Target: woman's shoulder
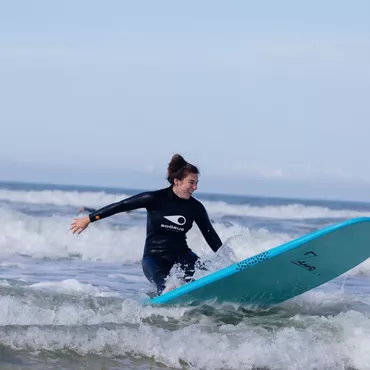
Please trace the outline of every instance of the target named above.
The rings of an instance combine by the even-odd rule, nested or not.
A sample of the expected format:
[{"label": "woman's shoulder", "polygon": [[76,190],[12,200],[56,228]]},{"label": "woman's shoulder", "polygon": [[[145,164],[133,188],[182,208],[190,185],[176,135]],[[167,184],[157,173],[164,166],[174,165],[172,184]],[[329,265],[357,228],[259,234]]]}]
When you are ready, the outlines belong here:
[{"label": "woman's shoulder", "polygon": [[168,188],[164,188],[160,189],[143,192],[142,195],[148,197],[155,199],[164,197],[168,195]]},{"label": "woman's shoulder", "polygon": [[201,201],[197,199],[192,196],[190,199],[191,203],[193,207],[202,208],[202,209],[205,208]]}]

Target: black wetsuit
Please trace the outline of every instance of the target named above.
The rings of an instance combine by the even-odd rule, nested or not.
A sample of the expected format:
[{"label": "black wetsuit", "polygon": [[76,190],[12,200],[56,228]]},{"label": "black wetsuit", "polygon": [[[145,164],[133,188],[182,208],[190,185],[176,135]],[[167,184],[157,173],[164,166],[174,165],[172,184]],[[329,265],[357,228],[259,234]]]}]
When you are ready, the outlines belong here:
[{"label": "black wetsuit", "polygon": [[158,294],[164,289],[164,282],[170,270],[175,263],[179,263],[184,270],[187,277],[192,276],[198,256],[189,249],[186,240],[186,233],[191,229],[193,222],[197,224],[205,239],[214,252],[223,244],[213,227],[204,206],[195,198],[185,199],[180,198],[173,191],[171,186],[162,190],[141,193],[105,207],[88,215],[91,222],[119,213],[141,208],[147,208],[147,233],[142,264],[143,270],[146,277],[157,285]]}]

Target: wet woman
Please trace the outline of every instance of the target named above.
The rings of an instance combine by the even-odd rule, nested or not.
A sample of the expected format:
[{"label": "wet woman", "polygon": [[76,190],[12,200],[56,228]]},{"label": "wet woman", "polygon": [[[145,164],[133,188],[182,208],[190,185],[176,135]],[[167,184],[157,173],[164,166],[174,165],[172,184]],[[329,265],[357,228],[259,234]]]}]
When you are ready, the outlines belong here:
[{"label": "wet woman", "polygon": [[162,293],[165,288],[165,280],[174,264],[179,264],[184,271],[185,279],[189,281],[194,273],[195,265],[199,258],[189,247],[186,240],[186,234],[192,227],[194,221],[197,225],[211,249],[215,252],[221,247],[222,243],[214,228],[202,203],[193,197],[193,193],[197,190],[199,171],[197,167],[189,163],[179,154],[175,154],[168,165],[167,176],[170,186],[159,190],[140,193],[116,203],[108,205],[82,218],[75,218],[71,225],[72,233],[80,233],[87,228],[89,224],[118,213],[143,208],[147,209],[147,223],[146,238],[142,263],[143,271],[148,280],[156,284],[158,294]]}]

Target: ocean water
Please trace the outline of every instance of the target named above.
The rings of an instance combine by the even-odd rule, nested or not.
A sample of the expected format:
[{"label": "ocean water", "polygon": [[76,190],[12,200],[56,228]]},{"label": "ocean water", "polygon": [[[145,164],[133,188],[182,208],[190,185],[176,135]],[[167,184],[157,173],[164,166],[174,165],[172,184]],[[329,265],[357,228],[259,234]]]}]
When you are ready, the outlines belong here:
[{"label": "ocean water", "polygon": [[[0,369],[263,369],[370,369],[370,259],[333,281],[300,296],[268,309],[231,304],[190,307],[154,307],[142,304],[143,299],[153,292],[153,287],[145,278],[140,267],[145,235],[145,210],[119,214],[91,225],[80,235],[71,235],[69,226],[81,206],[100,207],[119,200],[139,191],[135,190],[1,183],[0,188]],[[217,268],[248,257],[325,226],[351,218],[370,215],[370,204],[362,203],[199,194],[195,196],[204,203],[225,246],[215,255],[206,244],[195,225],[188,235],[189,246],[204,259]]]}]

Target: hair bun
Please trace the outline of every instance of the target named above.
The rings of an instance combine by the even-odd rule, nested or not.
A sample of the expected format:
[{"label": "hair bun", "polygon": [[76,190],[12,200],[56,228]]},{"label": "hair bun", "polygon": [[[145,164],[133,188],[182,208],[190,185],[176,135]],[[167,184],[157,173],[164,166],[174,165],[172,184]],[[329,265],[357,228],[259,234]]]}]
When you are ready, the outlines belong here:
[{"label": "hair bun", "polygon": [[174,173],[178,171],[183,167],[186,166],[187,163],[183,157],[179,154],[174,154],[169,164],[168,169],[170,173]]}]

